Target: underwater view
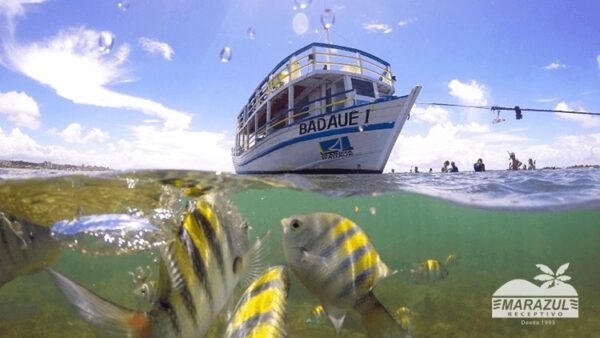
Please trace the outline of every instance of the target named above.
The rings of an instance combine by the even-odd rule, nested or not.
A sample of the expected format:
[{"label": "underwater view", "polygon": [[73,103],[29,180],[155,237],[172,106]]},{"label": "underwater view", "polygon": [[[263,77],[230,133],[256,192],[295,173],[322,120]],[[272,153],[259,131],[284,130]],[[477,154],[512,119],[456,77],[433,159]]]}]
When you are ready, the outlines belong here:
[{"label": "underwater view", "polygon": [[[205,332],[206,337],[234,336],[240,330],[238,314],[247,318],[266,306],[277,306],[279,316],[269,324],[288,337],[369,337],[385,331],[379,325],[396,325],[390,336],[433,337],[591,337],[600,332],[600,270],[597,266],[600,232],[599,169],[541,170],[537,171],[442,174],[406,174],[310,176],[244,176],[194,171],[148,171],[97,173],[63,176],[41,171],[1,170],[0,207],[2,213],[0,259],[0,337],[94,337],[134,335],[186,336],[187,328]],[[501,285],[518,278],[548,290],[569,284],[577,291],[577,318],[493,318],[492,298]],[[373,311],[357,305],[345,306],[347,294],[331,300],[302,276],[313,273],[314,278],[335,270],[333,285],[347,285],[342,259],[328,257],[370,257],[372,278],[360,279],[359,262],[351,294],[359,294],[363,286],[371,286],[377,308],[394,322],[377,319]],[[332,223],[335,229],[345,226],[357,236],[346,238],[344,243],[368,237],[365,256],[345,252],[351,245],[342,244],[334,253],[318,255],[305,243],[300,262],[289,253],[307,237],[290,235],[292,228]],[[258,301],[261,278],[280,286],[266,302]],[[345,312],[339,334],[329,316],[335,309]],[[310,240],[331,248],[335,240],[324,233]],[[212,227],[216,234],[205,242],[196,230]],[[191,322],[185,318],[188,313],[198,313],[199,319]],[[232,315],[237,303],[250,307]],[[205,269],[205,278],[198,279],[194,269]],[[303,272],[303,263],[322,267]],[[186,248],[197,247],[196,258]]]}]

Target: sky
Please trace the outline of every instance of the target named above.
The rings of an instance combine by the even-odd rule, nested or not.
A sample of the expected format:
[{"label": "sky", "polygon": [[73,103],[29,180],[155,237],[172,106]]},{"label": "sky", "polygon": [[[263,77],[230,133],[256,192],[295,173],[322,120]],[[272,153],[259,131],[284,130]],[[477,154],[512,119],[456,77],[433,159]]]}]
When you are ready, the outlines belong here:
[{"label": "sky", "polygon": [[[397,78],[396,95],[405,95],[417,84],[424,88],[393,149],[385,170],[408,171],[412,166],[439,171],[444,160],[454,161],[461,170],[472,170],[472,164],[481,157],[488,169],[505,169],[508,165],[507,151],[513,151],[522,162],[534,157],[538,167],[600,164],[600,117],[582,115],[524,112],[523,120],[515,120],[514,112],[493,113],[487,110],[435,106],[426,103],[445,103],[600,112],[600,2],[593,0],[569,1],[545,0],[470,1],[406,0],[371,1],[273,0],[221,1],[171,0],[0,0],[0,159],[108,166],[115,169],[188,169],[233,172],[230,150],[235,138],[234,121],[253,90],[279,61],[308,43],[326,41],[320,18],[326,8],[336,15],[330,36],[332,43],[361,49],[389,62]],[[226,46],[231,53],[221,54]],[[497,117],[506,121],[492,123]]]}]

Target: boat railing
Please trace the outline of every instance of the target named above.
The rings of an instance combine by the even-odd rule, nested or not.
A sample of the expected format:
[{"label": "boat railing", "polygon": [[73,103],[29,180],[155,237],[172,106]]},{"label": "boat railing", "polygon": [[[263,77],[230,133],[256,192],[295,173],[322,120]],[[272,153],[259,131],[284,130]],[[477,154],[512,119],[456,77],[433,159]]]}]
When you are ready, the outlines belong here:
[{"label": "boat railing", "polygon": [[392,86],[394,79],[390,65],[386,62],[368,53],[356,49],[340,46],[318,43],[314,43],[292,54],[277,65],[261,83],[250,98],[247,105],[249,117],[271,96],[286,85],[295,80],[315,72],[340,71],[360,75]]},{"label": "boat railing", "polygon": [[[355,89],[351,89],[342,92],[322,97],[294,107],[287,110],[278,117],[263,126],[256,131],[248,135],[247,141],[232,149],[232,154],[236,156],[244,152],[254,145],[273,131],[281,128],[284,126],[294,122],[298,122],[308,118],[320,115],[327,112],[328,108],[332,108],[338,105],[341,105],[351,101],[355,104],[356,100],[355,95],[346,95],[346,94],[355,92]],[[342,98],[323,105],[314,105],[312,109],[310,106],[316,103],[344,95]],[[237,130],[238,135],[244,132]],[[318,115],[312,113],[319,111]],[[292,114],[288,114],[291,112],[295,112]]]}]

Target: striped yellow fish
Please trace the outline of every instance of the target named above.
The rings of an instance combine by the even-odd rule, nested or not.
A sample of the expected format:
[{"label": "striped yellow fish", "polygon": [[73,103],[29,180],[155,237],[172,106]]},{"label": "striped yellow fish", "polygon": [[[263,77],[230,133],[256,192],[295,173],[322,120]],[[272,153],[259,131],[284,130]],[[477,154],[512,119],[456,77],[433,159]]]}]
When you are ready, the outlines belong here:
[{"label": "striped yellow fish", "polygon": [[418,283],[434,283],[440,281],[444,279],[448,276],[449,272],[438,260],[434,259],[429,259],[419,263],[416,269],[411,269],[410,273],[414,281]]},{"label": "striped yellow fish", "polygon": [[362,229],[349,219],[333,213],[312,213],[314,214],[297,215],[282,219],[284,253],[292,270],[309,291],[319,299],[328,316],[339,334],[347,311],[352,308],[358,311],[370,337],[402,337],[405,333],[392,316],[377,299],[372,291],[377,282],[393,273],[381,260],[377,252]]},{"label": "striped yellow fish", "polygon": [[286,337],[285,326],[285,320],[286,300],[289,287],[289,283],[287,273],[285,266],[281,265],[270,268],[266,271],[249,286],[239,300],[233,315],[227,327],[224,338],[275,338]]},{"label": "striped yellow fish", "polygon": [[61,249],[59,243],[52,239],[50,229],[32,223],[26,220],[10,214],[0,211],[0,287],[13,279],[22,275],[31,274],[51,265],[57,260]]},{"label": "striped yellow fish", "polygon": [[324,309],[322,305],[317,305],[311,310],[311,314],[309,316],[306,320],[306,323],[310,325],[311,326],[318,326],[324,324],[327,320],[327,316]]},{"label": "striped yellow fish", "polygon": [[410,309],[406,307],[399,307],[394,313],[394,317],[397,321],[402,327],[404,329],[408,332],[412,331],[411,330],[411,319],[412,315]]},{"label": "striped yellow fish", "polygon": [[204,195],[196,204],[191,206],[177,232],[176,238],[167,243],[161,251],[162,257],[155,299],[152,309],[147,312],[138,312],[123,308],[93,293],[55,271],[49,270],[59,287],[84,318],[102,327],[104,331],[120,336],[185,337],[199,337],[204,336],[212,322],[231,296],[237,284],[264,242],[264,238],[258,240],[249,250],[248,245],[247,225],[236,213],[218,209],[219,203]]}]

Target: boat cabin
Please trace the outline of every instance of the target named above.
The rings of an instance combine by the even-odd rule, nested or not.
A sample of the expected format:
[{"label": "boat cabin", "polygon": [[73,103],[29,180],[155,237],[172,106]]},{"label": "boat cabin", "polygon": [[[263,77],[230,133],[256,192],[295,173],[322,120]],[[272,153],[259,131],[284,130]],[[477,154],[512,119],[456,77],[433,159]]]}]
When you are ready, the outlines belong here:
[{"label": "boat cabin", "polygon": [[234,156],[238,156],[257,145],[264,139],[281,129],[310,117],[351,108],[358,105],[370,103],[394,94],[394,78],[389,63],[368,53],[353,48],[321,43],[313,43],[293,53],[278,64],[258,86],[237,118],[235,146],[232,150]]}]

